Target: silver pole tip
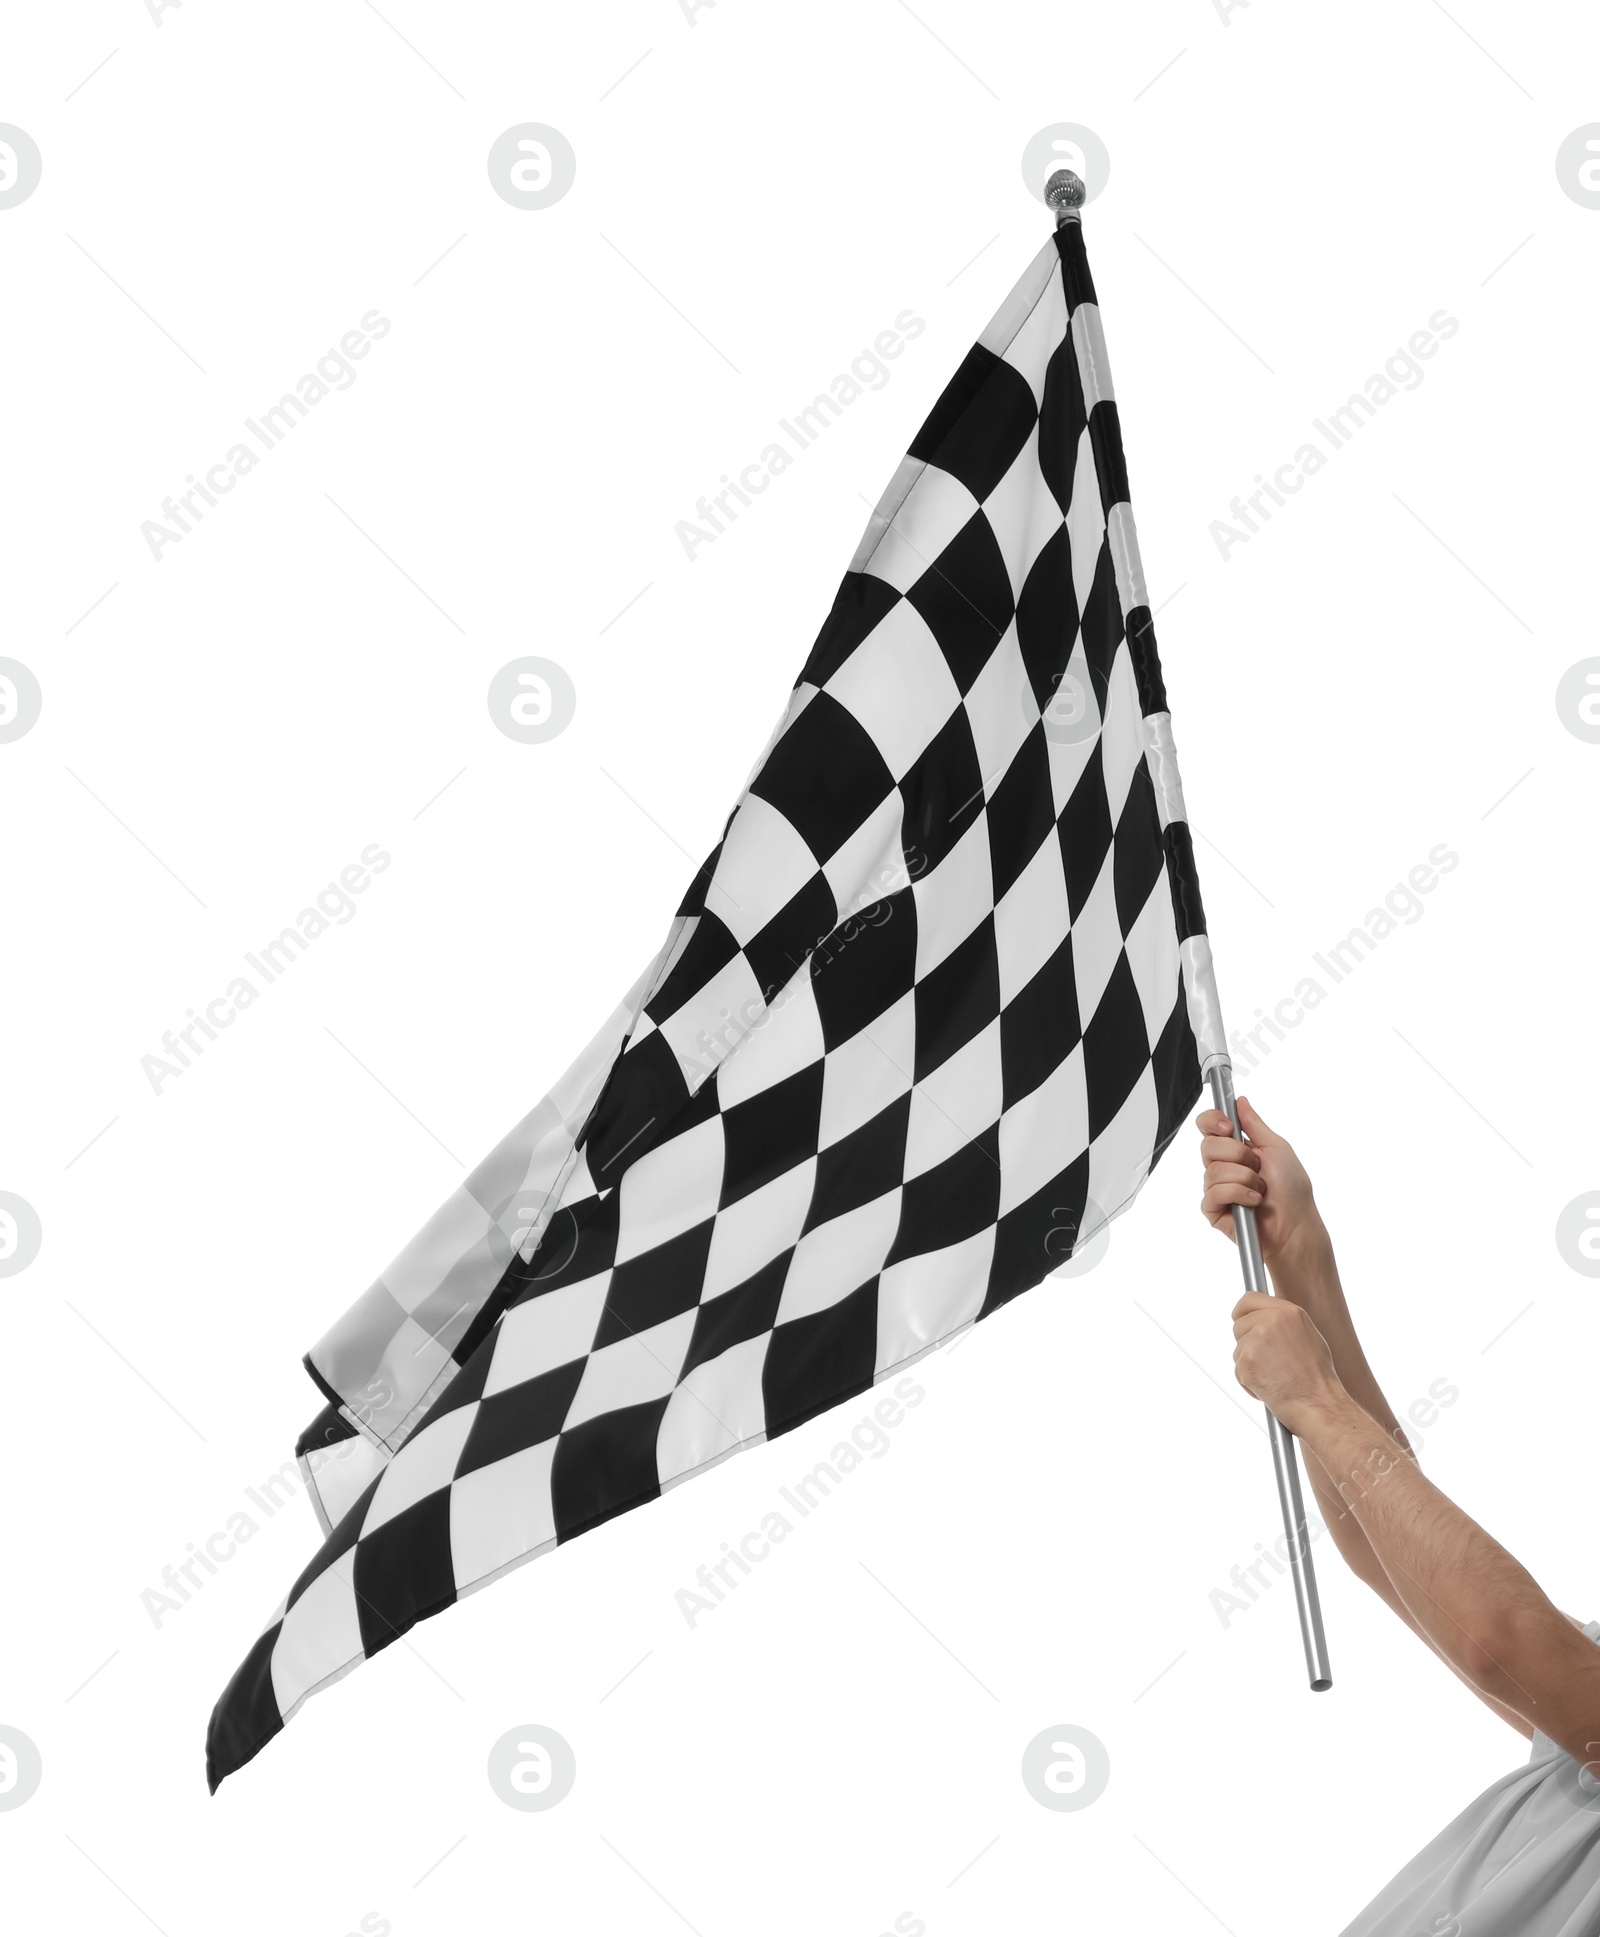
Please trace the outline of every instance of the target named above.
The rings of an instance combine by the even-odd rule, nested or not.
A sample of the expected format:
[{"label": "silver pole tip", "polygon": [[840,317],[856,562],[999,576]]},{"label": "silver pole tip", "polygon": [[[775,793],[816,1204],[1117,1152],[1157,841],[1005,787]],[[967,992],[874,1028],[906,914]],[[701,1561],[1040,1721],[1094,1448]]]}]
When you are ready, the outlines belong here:
[{"label": "silver pole tip", "polygon": [[1058,227],[1065,221],[1078,219],[1077,212],[1086,201],[1086,188],[1082,179],[1072,170],[1064,168],[1053,172],[1045,184],[1044,198],[1048,206],[1055,211]]}]

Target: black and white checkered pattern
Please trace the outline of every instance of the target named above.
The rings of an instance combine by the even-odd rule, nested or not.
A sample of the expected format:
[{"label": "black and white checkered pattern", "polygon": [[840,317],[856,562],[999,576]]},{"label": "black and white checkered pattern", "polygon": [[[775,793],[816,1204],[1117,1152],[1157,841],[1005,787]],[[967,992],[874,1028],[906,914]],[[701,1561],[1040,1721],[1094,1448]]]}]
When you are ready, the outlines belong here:
[{"label": "black and white checkered pattern", "polygon": [[1043,251],[949,385],[874,515],[772,743],[684,903],[667,948],[558,1091],[511,1136],[308,1361],[331,1403],[301,1444],[329,1525],[328,1538],[230,1684],[212,1719],[207,1767],[213,1785],[252,1756],[309,1695],[472,1587],[857,1392],[1045,1278],[1087,1230],[1128,1203],[1199,1094],[1202,1058],[1219,1048],[1194,868],[1130,517],[1116,414],[1079,226],[1070,222]]}]

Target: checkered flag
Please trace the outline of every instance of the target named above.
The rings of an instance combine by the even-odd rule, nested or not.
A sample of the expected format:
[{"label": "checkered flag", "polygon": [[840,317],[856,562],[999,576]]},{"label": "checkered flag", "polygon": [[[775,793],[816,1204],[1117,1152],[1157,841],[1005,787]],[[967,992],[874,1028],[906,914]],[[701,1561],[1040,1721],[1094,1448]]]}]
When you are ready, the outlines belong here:
[{"label": "checkered flag", "polygon": [[946,389],[876,509],[767,751],[685,899],[663,950],[552,1094],[503,1141],[306,1360],[328,1404],[299,1445],[327,1537],[229,1684],[210,1721],[207,1774],[213,1787],[257,1753],[307,1697],[474,1587],[867,1388],[1039,1282],[1129,1202],[1199,1095],[1203,1060],[1223,1050],[1193,859],[1132,516],[1099,314],[1077,221],[1067,221],[1032,264]]}]

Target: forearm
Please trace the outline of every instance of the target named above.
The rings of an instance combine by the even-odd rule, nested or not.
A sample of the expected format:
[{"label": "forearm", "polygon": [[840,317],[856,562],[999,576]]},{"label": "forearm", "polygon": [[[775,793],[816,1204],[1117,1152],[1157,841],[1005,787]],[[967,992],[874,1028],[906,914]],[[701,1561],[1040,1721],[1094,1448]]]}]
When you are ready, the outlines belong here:
[{"label": "forearm", "polygon": [[[1306,1471],[1321,1514],[1346,1564],[1408,1628],[1513,1729],[1526,1736],[1532,1733],[1531,1727],[1517,1710],[1476,1683],[1436,1646],[1431,1637],[1413,1616],[1345,1498],[1338,1491],[1336,1479],[1314,1448],[1302,1442]],[[1397,1441],[1394,1445],[1396,1456],[1414,1462],[1415,1455]]]},{"label": "forearm", "polygon": [[[1398,1447],[1408,1450],[1408,1442],[1369,1365],[1350,1316],[1328,1233],[1319,1218],[1296,1233],[1296,1242],[1274,1258],[1270,1267],[1275,1293],[1304,1309],[1328,1344],[1341,1386],[1380,1427],[1395,1435]],[[1337,1480],[1308,1446],[1306,1461],[1307,1476],[1323,1518],[1350,1569],[1404,1616],[1364,1530],[1337,1491]]]},{"label": "forearm", "polygon": [[1466,1680],[1496,1706],[1513,1711],[1583,1762],[1600,1754],[1600,1651],[1552,1604],[1526,1569],[1426,1477],[1377,1420],[1345,1392],[1296,1416],[1296,1433],[1335,1483],[1337,1496],[1356,1520],[1419,1634]]},{"label": "forearm", "polygon": [[1328,1232],[1318,1219],[1314,1225],[1297,1234],[1295,1243],[1274,1259],[1270,1268],[1275,1293],[1304,1308],[1328,1344],[1341,1386],[1373,1420],[1406,1447],[1409,1443],[1367,1360],[1348,1308]]}]

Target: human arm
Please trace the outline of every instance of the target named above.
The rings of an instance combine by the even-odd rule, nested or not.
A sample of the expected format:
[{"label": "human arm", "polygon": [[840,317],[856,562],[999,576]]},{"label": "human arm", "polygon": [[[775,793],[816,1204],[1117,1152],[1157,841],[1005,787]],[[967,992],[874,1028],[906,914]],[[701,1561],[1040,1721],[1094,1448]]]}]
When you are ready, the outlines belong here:
[{"label": "human arm", "polygon": [[[1290,1144],[1264,1121],[1245,1097],[1237,1105],[1245,1140],[1235,1137],[1226,1114],[1212,1109],[1199,1115],[1206,1186],[1200,1209],[1215,1229],[1233,1241],[1232,1205],[1247,1204],[1254,1208],[1264,1257],[1278,1296],[1304,1312],[1327,1347],[1338,1384],[1387,1442],[1387,1456],[1416,1463],[1416,1457],[1367,1360],[1348,1307],[1330,1237],[1317,1206],[1309,1176]],[[1339,1479],[1310,1445],[1304,1447],[1306,1472],[1322,1516],[1347,1566],[1428,1645],[1440,1652],[1375,1549],[1361,1520],[1339,1490]],[[1514,1729],[1526,1736],[1533,1731],[1522,1713],[1464,1674],[1465,1682]],[[1460,1674],[1449,1654],[1442,1658]]]},{"label": "human arm", "polygon": [[[1407,1440],[1368,1363],[1349,1312],[1330,1237],[1317,1206],[1309,1176],[1290,1144],[1267,1125],[1245,1097],[1236,1104],[1246,1141],[1235,1137],[1225,1112],[1203,1111],[1197,1120],[1206,1179],[1201,1211],[1214,1228],[1233,1241],[1232,1205],[1249,1205],[1255,1212],[1264,1259],[1278,1295],[1305,1310],[1329,1348],[1340,1384],[1402,1449],[1409,1450]],[[1359,1522],[1345,1507],[1330,1476],[1316,1459],[1306,1462],[1314,1496],[1343,1558],[1357,1576],[1407,1618]]]},{"label": "human arm", "polygon": [[1304,1308],[1252,1291],[1234,1309],[1236,1371],[1241,1384],[1264,1402],[1331,1477],[1340,1503],[1355,1519],[1419,1635],[1498,1712],[1518,1717],[1526,1734],[1536,1727],[1582,1764],[1600,1757],[1600,1650],[1547,1597],[1525,1567],[1424,1475],[1415,1459],[1356,1401],[1338,1378],[1332,1351]]}]

